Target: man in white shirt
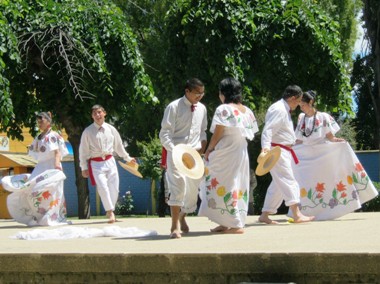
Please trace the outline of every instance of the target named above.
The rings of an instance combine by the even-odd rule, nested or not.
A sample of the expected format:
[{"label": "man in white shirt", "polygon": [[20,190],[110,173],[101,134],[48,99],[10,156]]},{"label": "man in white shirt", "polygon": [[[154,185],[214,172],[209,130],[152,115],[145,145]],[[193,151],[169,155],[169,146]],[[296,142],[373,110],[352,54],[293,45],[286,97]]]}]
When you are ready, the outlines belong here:
[{"label": "man in white shirt", "polygon": [[185,219],[186,214],[196,211],[198,196],[198,189],[200,181],[188,178],[181,174],[175,167],[173,162],[172,151],[175,145],[180,144],[185,144],[189,145],[202,154],[206,148],[207,140],[206,132],[207,128],[207,112],[206,108],[200,101],[204,95],[204,85],[199,79],[193,78],[186,81],[185,94],[183,97],[172,102],[166,107],[163,119],[161,125],[161,130],[159,135],[162,145],[167,151],[167,168],[166,177],[170,195],[168,203],[171,209],[172,224],[170,238],[181,238],[181,232],[186,233],[190,230]]},{"label": "man in white shirt", "polygon": [[119,177],[116,162],[113,156],[114,151],[120,157],[129,162],[136,162],[135,158],[131,158],[124,148],[120,135],[116,129],[111,125],[105,122],[106,110],[100,105],[94,105],[91,110],[94,123],[87,127],[82,134],[79,149],[80,166],[82,171],[82,175],[85,179],[89,177],[93,186],[95,184],[108,218],[108,223],[114,223],[116,220],[114,213],[115,207],[119,194]]},{"label": "man in white shirt", "polygon": [[272,146],[281,146],[281,155],[275,166],[271,170],[272,181],[267,191],[261,216],[259,217],[259,221],[269,224],[273,224],[278,223],[269,218],[269,214],[275,214],[282,203],[285,199],[285,205],[289,207],[292,212],[295,223],[307,222],[313,220],[313,217],[304,216],[299,209],[300,197],[300,190],[292,169],[292,159],[295,163],[299,163],[292,148],[296,140],[293,123],[290,112],[296,109],[302,98],[302,91],[300,87],[296,85],[290,85],[285,90],[283,94],[282,99],[271,105],[266,113],[265,124],[261,137],[262,152],[268,152]]}]

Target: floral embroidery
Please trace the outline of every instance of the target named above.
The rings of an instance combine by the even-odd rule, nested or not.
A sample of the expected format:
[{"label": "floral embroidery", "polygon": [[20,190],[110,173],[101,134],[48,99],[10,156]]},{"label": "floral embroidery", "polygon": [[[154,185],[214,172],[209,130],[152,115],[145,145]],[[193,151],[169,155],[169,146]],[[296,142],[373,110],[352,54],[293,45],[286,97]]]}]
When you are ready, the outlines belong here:
[{"label": "floral embroidery", "polygon": [[[216,193],[216,197],[208,198],[208,208],[219,210],[223,214],[226,212],[234,216],[236,213],[246,212],[246,210],[238,209],[237,204],[239,200],[243,200],[246,204],[248,201],[248,194],[247,190],[236,189],[231,192],[227,191],[225,187],[218,182],[216,178],[211,178],[211,175],[206,175],[206,185],[207,191],[206,193],[209,197],[212,191]],[[224,205],[223,209],[217,207],[218,204],[215,198],[221,198]],[[205,172],[209,172],[207,166]]]},{"label": "floral embroidery", "polygon": [[[351,175],[347,175],[347,183],[346,185],[343,181],[339,181],[331,192],[331,196],[324,196],[325,188],[325,184],[318,182],[314,190],[311,187],[308,191],[304,188],[301,188],[300,193],[301,197],[309,199],[312,203],[312,205],[301,205],[301,210],[305,210],[308,208],[314,208],[320,206],[323,208],[330,207],[330,209],[334,209],[334,207],[341,206],[346,206],[351,202],[358,199],[358,192],[366,190],[369,184],[369,178],[360,162],[355,163],[355,171]],[[349,194],[347,189],[347,184],[355,187],[355,189]],[[328,199],[328,203],[325,202],[325,198]]]}]

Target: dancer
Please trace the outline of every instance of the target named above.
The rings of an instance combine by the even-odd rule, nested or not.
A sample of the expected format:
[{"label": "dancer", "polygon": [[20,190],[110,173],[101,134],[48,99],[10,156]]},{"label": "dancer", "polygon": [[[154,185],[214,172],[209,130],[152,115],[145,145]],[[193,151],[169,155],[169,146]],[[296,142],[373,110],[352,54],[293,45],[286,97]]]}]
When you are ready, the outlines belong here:
[{"label": "dancer", "polygon": [[187,81],[185,87],[185,95],[182,97],[172,102],[166,107],[163,119],[162,118],[161,129],[159,136],[162,144],[167,151],[167,167],[166,176],[168,188],[170,195],[168,203],[170,207],[172,221],[170,238],[181,238],[181,233],[187,233],[189,229],[185,218],[187,213],[196,211],[198,196],[198,190],[200,179],[192,179],[181,174],[174,165],[173,160],[172,151],[175,145],[180,144],[186,144],[197,150],[202,154],[207,144],[207,138],[206,134],[207,124],[207,114],[206,107],[199,101],[203,98],[205,90],[204,84],[198,78],[192,78]]},{"label": "dancer", "polygon": [[108,223],[114,223],[116,219],[114,212],[116,203],[119,195],[119,176],[113,152],[128,162],[136,163],[136,160],[129,155],[124,148],[120,135],[116,129],[111,125],[105,122],[106,112],[103,106],[96,104],[91,109],[91,114],[94,122],[84,130],[82,134],[79,151],[80,166],[82,170],[82,175],[85,179],[89,177],[93,186],[95,184],[108,218]]},{"label": "dancer", "polygon": [[379,194],[351,147],[344,139],[334,136],[341,129],[333,117],[326,113],[317,110],[315,104],[318,94],[314,91],[307,91],[303,95],[300,107],[303,112],[299,116],[296,131],[297,145],[293,148],[300,162],[299,165],[294,167],[295,177],[300,186],[301,206],[301,212],[305,215],[314,215],[316,220],[328,220],[337,218],[361,208],[361,204],[370,200]]},{"label": "dancer", "polygon": [[7,197],[7,204],[10,215],[18,222],[31,226],[51,226],[67,224],[66,215],[66,207],[64,195],[64,180],[66,177],[62,170],[61,159],[69,153],[62,137],[56,132],[52,130],[52,117],[50,112],[42,112],[37,115],[37,122],[40,133],[34,140],[29,148],[29,155],[38,161],[31,174],[24,174],[4,177],[2,180],[3,187],[12,193]]},{"label": "dancer", "polygon": [[276,224],[277,222],[269,218],[269,215],[276,213],[283,200],[285,200],[285,205],[289,207],[293,216],[294,222],[297,223],[312,221],[314,217],[308,217],[302,214],[299,208],[300,200],[300,191],[299,186],[294,176],[292,165],[292,161],[298,162],[292,147],[295,144],[296,138],[290,113],[293,110],[297,108],[302,98],[302,91],[300,87],[296,85],[291,85],[285,88],[282,99],[271,105],[268,110],[265,119],[265,124],[261,138],[262,152],[268,152],[271,147],[277,146],[281,147],[281,154],[279,159],[275,165],[270,171],[272,177],[272,181],[267,191],[262,212],[258,221],[268,224]]},{"label": "dancer", "polygon": [[205,154],[206,166],[206,173],[205,182],[201,184],[200,194],[202,202],[199,211],[199,215],[208,217],[212,221],[220,225],[210,231],[214,232],[237,234],[244,233],[245,220],[247,215],[248,209],[250,178],[249,160],[247,146],[247,139],[252,140],[258,129],[257,123],[253,112],[243,104],[242,89],[240,82],[232,78],[226,78],[219,83],[219,98],[222,103],[215,112],[210,130],[213,134]]}]

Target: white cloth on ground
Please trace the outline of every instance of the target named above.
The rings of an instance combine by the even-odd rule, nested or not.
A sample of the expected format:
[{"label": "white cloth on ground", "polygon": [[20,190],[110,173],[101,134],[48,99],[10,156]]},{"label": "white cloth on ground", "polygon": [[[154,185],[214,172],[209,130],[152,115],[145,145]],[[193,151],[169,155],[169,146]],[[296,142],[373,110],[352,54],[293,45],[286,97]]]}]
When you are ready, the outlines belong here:
[{"label": "white cloth on ground", "polygon": [[152,230],[143,230],[136,227],[128,227],[124,228],[117,226],[109,226],[101,228],[93,228],[85,227],[72,226],[68,227],[64,227],[55,229],[37,229],[26,231],[19,232],[10,238],[22,240],[64,240],[82,238],[107,237],[130,238],[153,236],[157,235],[157,232]]}]

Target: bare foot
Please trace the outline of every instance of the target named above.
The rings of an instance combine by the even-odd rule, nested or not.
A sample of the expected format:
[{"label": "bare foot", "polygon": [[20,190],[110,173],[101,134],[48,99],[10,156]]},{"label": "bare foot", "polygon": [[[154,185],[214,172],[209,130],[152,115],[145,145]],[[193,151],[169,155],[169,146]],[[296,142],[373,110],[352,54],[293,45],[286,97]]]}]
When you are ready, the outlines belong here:
[{"label": "bare foot", "polygon": [[293,217],[294,223],[301,223],[313,221],[316,218],[313,216],[306,216],[302,215],[298,217]]},{"label": "bare foot", "polygon": [[229,229],[222,232],[222,233],[229,234],[242,234],[244,233],[244,229],[242,228],[229,228]]},{"label": "bare foot", "polygon": [[108,222],[108,223],[113,224],[111,223],[115,223],[116,219],[116,218],[113,212],[111,211],[112,212],[107,212]]},{"label": "bare foot", "polygon": [[171,231],[170,238],[172,239],[176,239],[181,238],[181,233],[179,231],[175,230],[172,232]]},{"label": "bare foot", "polygon": [[229,229],[230,228],[220,225],[212,229],[209,230],[212,232],[223,232]]},{"label": "bare foot", "polygon": [[188,226],[186,221],[185,218],[186,214],[184,213],[180,213],[179,221],[180,223],[180,228],[183,234],[184,233],[188,233],[189,231],[189,226]]},{"label": "bare foot", "polygon": [[266,216],[260,216],[258,220],[260,222],[268,224],[278,224],[278,222],[273,220]]}]

